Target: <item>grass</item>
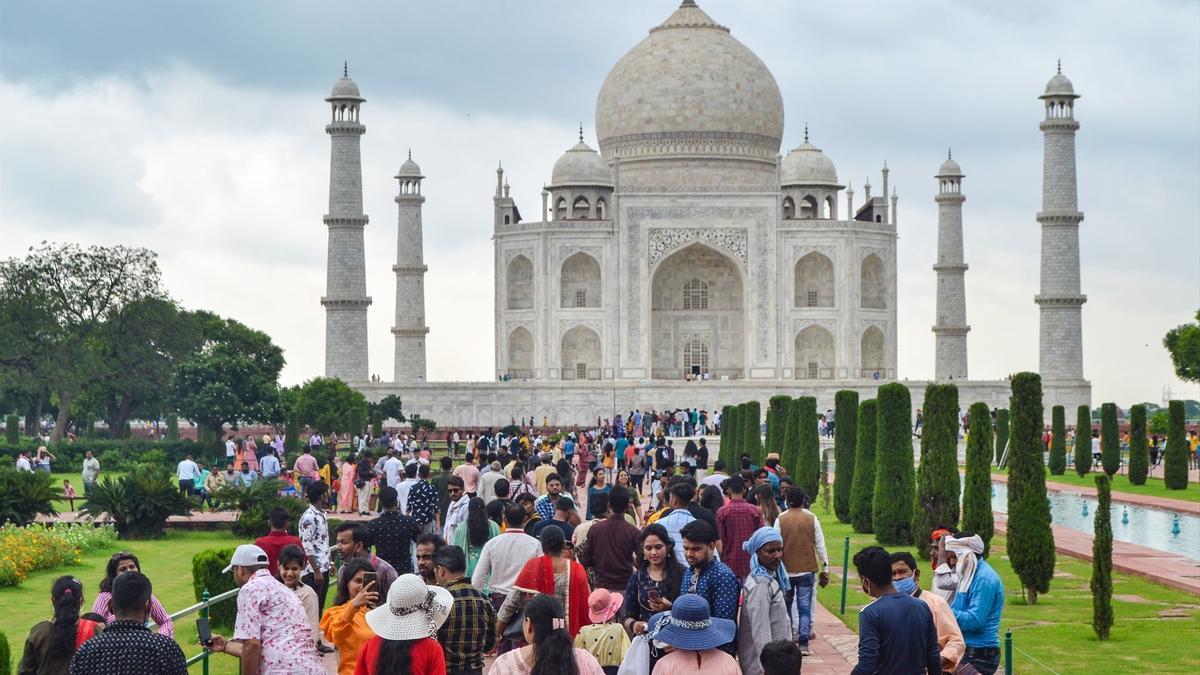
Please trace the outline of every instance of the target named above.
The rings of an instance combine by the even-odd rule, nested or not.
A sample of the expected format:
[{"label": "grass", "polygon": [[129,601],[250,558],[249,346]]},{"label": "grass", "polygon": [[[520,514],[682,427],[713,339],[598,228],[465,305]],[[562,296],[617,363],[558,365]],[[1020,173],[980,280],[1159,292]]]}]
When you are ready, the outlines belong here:
[{"label": "grass", "polygon": [[[1200,598],[1129,575],[1113,572],[1115,621],[1109,641],[1098,641],[1091,628],[1092,600],[1089,585],[1092,564],[1059,554],[1050,592],[1039,597],[1036,606],[1026,605],[1017,577],[1008,562],[1005,537],[994,537],[988,561],[1001,577],[1007,593],[1000,632],[1012,630],[1015,672],[1045,672],[1021,651],[1048,665],[1054,672],[1095,674],[1142,672],[1173,673],[1200,672]],[[822,526],[833,565],[830,586],[818,594],[820,602],[836,615],[839,608],[842,558],[845,538],[849,535],[851,556],[862,547],[876,544],[873,536],[853,533],[849,525],[836,522],[831,514],[822,518]],[[859,590],[852,562],[849,574],[846,614],[842,620],[857,632],[857,611],[871,600]],[[933,574],[927,562],[922,561],[921,586],[928,589]],[[916,547],[903,547],[915,555]],[[1160,615],[1165,612],[1172,615],[1169,619]]]},{"label": "grass", "polygon": [[[50,618],[49,589],[54,579],[65,574],[75,575],[85,588],[84,610],[89,611],[110,555],[119,550],[130,550],[138,556],[145,572],[154,583],[154,592],[169,612],[174,612],[196,603],[192,586],[191,563],[193,555],[206,549],[233,546],[242,542],[227,531],[176,531],[169,531],[164,539],[152,541],[124,541],[111,550],[102,550],[84,554],[82,565],[34,573],[20,587],[0,589],[0,606],[4,607],[0,628],[8,635],[14,667],[21,657],[25,636],[35,623]],[[186,617],[175,625],[175,638],[188,658],[200,652],[194,617]],[[210,661],[210,672],[216,675],[231,675],[237,672],[237,660],[222,654],[215,654]]]},{"label": "grass", "polygon": [[[1170,490],[1166,488],[1161,477],[1149,477],[1144,485],[1132,485],[1127,475],[1119,473],[1112,476],[1111,483],[1113,492],[1134,495],[1180,500],[1200,504],[1200,482],[1190,481],[1185,490]],[[1047,472],[1046,481],[1085,487],[1095,488],[1095,477],[1099,472],[1093,471],[1081,477],[1070,466],[1063,475],[1054,476]],[[1007,474],[1007,468],[993,469],[993,473]],[[1161,464],[1156,470],[1161,474],[1162,470]]]}]

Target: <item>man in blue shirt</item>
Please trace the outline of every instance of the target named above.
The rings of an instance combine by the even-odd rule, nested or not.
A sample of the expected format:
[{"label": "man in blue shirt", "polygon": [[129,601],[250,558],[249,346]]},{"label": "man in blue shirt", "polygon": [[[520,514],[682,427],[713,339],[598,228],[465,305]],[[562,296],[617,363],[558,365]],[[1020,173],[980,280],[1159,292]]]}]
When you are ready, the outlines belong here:
[{"label": "man in blue shirt", "polygon": [[280,463],[273,451],[267,451],[260,461],[261,474],[263,479],[277,478],[280,472]]},{"label": "man in blue shirt", "polygon": [[947,535],[945,541],[948,564],[955,569],[959,582],[951,607],[964,638],[966,649],[960,664],[970,664],[983,675],[992,675],[998,669],[1000,657],[999,646],[999,629],[1004,602],[1004,588],[996,572],[980,557],[984,550],[984,543],[979,535],[969,532],[961,532],[957,536]]},{"label": "man in blue shirt", "polygon": [[863,591],[876,599],[860,611],[859,624],[858,664],[851,675],[869,675],[877,673],[893,675],[941,675],[941,661],[936,629],[931,612],[922,600],[896,591],[892,584],[891,555],[881,547],[873,546],[862,549],[855,555],[853,561],[861,581]]},{"label": "man in blue shirt", "polygon": [[[697,594],[707,599],[712,617],[736,620],[741,587],[736,577],[727,565],[714,557],[718,533],[712,526],[701,520],[696,520],[684,526],[680,534],[687,568],[683,577],[680,590],[680,594],[691,593]],[[736,640],[719,647],[731,655],[736,655]],[[890,580],[890,561],[888,571]]]}]

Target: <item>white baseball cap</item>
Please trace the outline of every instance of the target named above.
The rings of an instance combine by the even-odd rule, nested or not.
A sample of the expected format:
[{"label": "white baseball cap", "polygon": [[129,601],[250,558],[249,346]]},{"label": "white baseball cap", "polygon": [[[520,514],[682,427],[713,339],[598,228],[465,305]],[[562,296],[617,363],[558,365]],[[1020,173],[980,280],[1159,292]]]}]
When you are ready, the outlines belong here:
[{"label": "white baseball cap", "polygon": [[238,546],[235,550],[230,563],[223,571],[223,573],[229,573],[234,566],[243,566],[268,565],[269,559],[264,550],[258,546],[253,544],[244,544]]}]

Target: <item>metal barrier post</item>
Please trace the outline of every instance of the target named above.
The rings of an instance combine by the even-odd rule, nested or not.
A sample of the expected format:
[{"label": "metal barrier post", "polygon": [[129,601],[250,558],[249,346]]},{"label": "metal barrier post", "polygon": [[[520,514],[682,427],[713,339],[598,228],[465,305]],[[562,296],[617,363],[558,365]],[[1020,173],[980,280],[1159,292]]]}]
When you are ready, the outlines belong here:
[{"label": "metal barrier post", "polygon": [[850,544],[850,537],[846,536],[844,544],[844,551],[841,594],[840,609],[840,614],[844,616],[845,612],[847,595],[848,571]]},{"label": "metal barrier post", "polygon": [[1004,644],[1004,669],[1005,675],[1012,675],[1012,634],[1011,630],[1006,630]]},{"label": "metal barrier post", "polygon": [[[209,609],[207,604],[210,598],[209,590],[205,587],[202,593],[201,600],[204,604],[199,613],[201,618],[208,620],[209,616]],[[209,650],[207,646],[203,646],[203,655],[201,663],[202,667],[202,675],[209,675]]]}]

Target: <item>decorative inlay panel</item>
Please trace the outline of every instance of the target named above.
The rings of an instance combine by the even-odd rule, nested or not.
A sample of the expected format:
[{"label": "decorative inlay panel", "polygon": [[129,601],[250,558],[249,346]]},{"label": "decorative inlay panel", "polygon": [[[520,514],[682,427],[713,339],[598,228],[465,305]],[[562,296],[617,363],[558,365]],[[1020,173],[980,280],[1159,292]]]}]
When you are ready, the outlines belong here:
[{"label": "decorative inlay panel", "polygon": [[651,268],[674,251],[694,242],[704,243],[727,253],[739,261],[745,266],[748,262],[747,249],[747,232],[745,228],[653,228],[649,230],[648,261]]}]

